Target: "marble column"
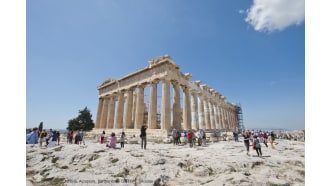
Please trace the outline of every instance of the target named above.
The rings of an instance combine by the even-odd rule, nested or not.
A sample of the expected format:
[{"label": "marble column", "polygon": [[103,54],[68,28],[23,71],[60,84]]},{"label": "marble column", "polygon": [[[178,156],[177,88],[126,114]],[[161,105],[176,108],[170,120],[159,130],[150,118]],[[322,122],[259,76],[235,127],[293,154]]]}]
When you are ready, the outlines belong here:
[{"label": "marble column", "polygon": [[123,128],[123,119],[124,103],[124,93],[125,92],[121,91],[119,92],[118,93],[118,103],[116,113],[115,125],[114,127],[115,129],[119,129]]},{"label": "marble column", "polygon": [[114,127],[114,122],[115,106],[115,100],[116,102],[115,98],[116,100],[115,96],[111,96],[110,99],[110,101],[108,109],[108,113],[107,124],[106,128],[113,129]]},{"label": "marble column", "polygon": [[232,117],[232,113],[230,109],[228,113],[229,119],[230,127],[232,130],[233,126]]},{"label": "marble column", "polygon": [[143,124],[144,114],[144,89],[146,85],[147,84],[140,84],[138,87],[137,101],[136,104],[135,126],[134,127],[135,129],[139,129],[141,128]]},{"label": "marble column", "polygon": [[105,100],[104,101],[102,110],[101,123],[101,127],[99,128],[105,129],[107,125],[107,118],[108,112],[109,98],[107,97],[103,99]]},{"label": "marble column", "polygon": [[216,128],[215,125],[215,120],[214,107],[212,101],[209,102],[210,117],[211,129],[215,129]]},{"label": "marble column", "polygon": [[223,105],[221,108],[221,123],[222,129],[226,129],[225,119],[225,115]]},{"label": "marble column", "polygon": [[191,94],[191,111],[192,125],[192,129],[198,130],[199,129],[198,118],[198,108],[197,101],[196,92],[192,91]]},{"label": "marble column", "polygon": [[135,90],[133,92],[133,104],[132,108],[133,106],[132,111],[132,123],[134,129],[135,118],[136,112],[136,104],[137,96]]},{"label": "marble column", "polygon": [[181,129],[181,113],[180,96],[180,87],[177,81],[172,81],[173,89],[173,120],[172,127],[176,129]]},{"label": "marble column", "polygon": [[220,120],[219,115],[220,117],[219,111],[219,109],[216,102],[214,106],[215,115],[216,129],[220,129]]},{"label": "marble column", "polygon": [[225,115],[224,113],[225,119],[225,123],[226,129],[229,129],[228,114],[227,107],[224,111]]},{"label": "marble column", "polygon": [[220,129],[223,129],[223,125],[222,116],[221,105],[222,104],[218,105],[219,115],[219,119]]},{"label": "marble column", "polygon": [[183,117],[184,129],[186,130],[191,129],[191,115],[190,100],[190,96],[188,87],[183,87]]},{"label": "marble column", "polygon": [[231,111],[231,118],[232,128],[235,128],[236,127],[234,119],[234,113],[232,109]]},{"label": "marble column", "polygon": [[170,83],[168,79],[163,79],[162,88],[162,103],[161,120],[161,129],[165,130],[170,129],[170,116],[171,112],[170,107]]},{"label": "marble column", "polygon": [[148,118],[148,127],[151,129],[157,129],[157,85],[159,81],[160,80],[155,80],[151,82],[150,87],[149,105]]},{"label": "marble column", "polygon": [[198,118],[199,124],[199,128],[205,130],[205,125],[204,110],[203,100],[200,94],[198,97],[198,114],[199,120]]},{"label": "marble column", "polygon": [[104,99],[103,98],[99,98],[98,109],[97,114],[97,118],[95,128],[97,129],[101,128],[101,119],[102,113],[103,103]]},{"label": "marble column", "polygon": [[206,129],[210,129],[211,128],[210,119],[210,113],[209,106],[208,102],[206,98],[204,98],[204,106],[205,120],[205,125]]},{"label": "marble column", "polygon": [[129,88],[127,91],[127,98],[125,110],[125,114],[124,119],[125,117],[124,123],[124,127],[122,128],[127,129],[132,128],[134,127],[132,121],[132,113],[133,97],[133,89],[135,88]]}]

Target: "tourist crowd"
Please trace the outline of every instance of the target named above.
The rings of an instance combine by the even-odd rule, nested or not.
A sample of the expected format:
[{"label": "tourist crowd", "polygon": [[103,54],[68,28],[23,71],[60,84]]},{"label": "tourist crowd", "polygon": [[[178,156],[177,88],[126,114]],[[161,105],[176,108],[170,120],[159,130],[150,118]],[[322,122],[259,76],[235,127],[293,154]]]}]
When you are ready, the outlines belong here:
[{"label": "tourist crowd", "polygon": [[[262,153],[261,146],[262,142],[268,149],[268,140],[274,150],[274,143],[276,136],[273,131],[260,131],[262,130],[256,132],[248,130],[245,130],[242,134],[243,140],[246,150],[246,154],[249,155],[250,145],[255,150],[258,156],[262,157]],[[173,128],[171,134],[173,142],[173,145],[182,145],[189,144],[190,149],[195,146],[206,146],[206,133],[203,129],[195,130],[191,129],[182,131],[178,129]],[[41,148],[43,145],[47,147],[52,147],[60,144],[60,132],[55,130],[50,129],[49,131],[44,130],[46,129],[40,130],[36,127],[32,129],[27,129],[26,134],[26,144],[39,144]],[[124,131],[120,135],[119,141],[118,140],[114,132],[111,133],[106,142],[106,135],[104,130],[100,136],[100,144],[106,143],[106,147],[116,149],[123,148],[126,140],[126,135]],[[72,130],[67,132],[67,144],[72,144],[74,139],[74,144],[85,145],[85,139],[84,141],[85,134],[83,130],[78,130],[76,133]],[[142,125],[140,134],[141,142],[141,149],[146,149],[147,143],[147,135],[146,131],[148,127],[146,125]],[[237,132],[233,132],[233,138],[235,142],[239,142]],[[117,141],[120,142],[120,147],[116,147]],[[183,142],[180,141],[183,139]]]}]

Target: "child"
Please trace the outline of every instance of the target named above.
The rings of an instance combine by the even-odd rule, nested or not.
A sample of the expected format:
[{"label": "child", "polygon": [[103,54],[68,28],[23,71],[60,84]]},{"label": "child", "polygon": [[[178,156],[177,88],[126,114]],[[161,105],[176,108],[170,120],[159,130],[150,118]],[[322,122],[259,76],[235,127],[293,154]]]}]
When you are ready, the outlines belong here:
[{"label": "child", "polygon": [[101,135],[101,144],[105,143],[104,142],[105,135],[105,131],[103,131]]}]

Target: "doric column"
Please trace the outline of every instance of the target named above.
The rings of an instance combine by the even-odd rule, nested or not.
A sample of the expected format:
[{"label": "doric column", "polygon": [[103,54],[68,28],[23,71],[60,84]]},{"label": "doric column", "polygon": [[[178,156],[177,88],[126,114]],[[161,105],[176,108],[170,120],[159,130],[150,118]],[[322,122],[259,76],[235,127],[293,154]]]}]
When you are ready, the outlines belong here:
[{"label": "doric column", "polygon": [[215,129],[216,128],[215,125],[215,117],[213,103],[212,104],[211,99],[209,103],[210,117],[211,129]]},{"label": "doric column", "polygon": [[204,98],[204,107],[205,119],[205,123],[206,129],[210,129],[211,128],[210,119],[210,115],[209,106],[208,102],[206,98]]},{"label": "doric column", "polygon": [[183,117],[184,129],[186,130],[191,129],[191,115],[190,100],[190,96],[188,87],[183,87]]},{"label": "doric column", "polygon": [[177,81],[172,81],[173,89],[173,120],[172,127],[177,129],[181,129],[181,114],[180,97],[180,87]]},{"label": "doric column", "polygon": [[97,118],[95,128],[98,129],[102,127],[100,127],[101,125],[101,119],[102,113],[103,103],[104,99],[103,98],[99,98],[98,109],[97,114]]},{"label": "doric column", "polygon": [[223,106],[219,109],[221,110],[220,114],[221,112],[221,123],[222,129],[226,129],[225,120],[224,110]]},{"label": "doric column", "polygon": [[142,84],[138,85],[138,90],[136,106],[136,111],[134,128],[136,129],[140,129],[141,128],[143,124],[144,114],[144,89],[146,85],[147,84]]},{"label": "doric column", "polygon": [[107,97],[103,99],[105,100],[104,101],[102,110],[101,123],[101,127],[99,128],[105,129],[107,125],[107,118],[108,112],[109,98]]},{"label": "doric column", "polygon": [[151,129],[156,129],[157,127],[157,85],[159,81],[160,80],[153,80],[155,81],[151,82],[150,87],[149,106],[148,117],[148,127]]},{"label": "doric column", "polygon": [[119,91],[118,96],[118,102],[116,114],[115,124],[114,128],[116,129],[120,129],[123,128],[123,119],[124,103],[124,93],[123,91]]},{"label": "doric column", "polygon": [[162,103],[161,120],[161,129],[166,130],[170,128],[170,113],[171,115],[170,106],[170,84],[168,79],[163,79],[162,88]]},{"label": "doric column", "polygon": [[225,124],[225,128],[228,129],[229,129],[228,116],[227,106],[224,110],[224,116],[225,120],[224,118]]},{"label": "doric column", "polygon": [[220,129],[220,120],[219,115],[220,117],[219,110],[219,106],[218,108],[217,103],[215,103],[214,106],[215,115],[216,129]]},{"label": "doric column", "polygon": [[238,119],[238,113],[236,109],[238,108],[235,108],[234,115],[234,119],[236,130],[236,132],[238,128],[240,128],[239,122]]},{"label": "doric column", "polygon": [[222,114],[221,108],[221,104],[218,105],[219,115],[219,119],[220,129],[223,129]]},{"label": "doric column", "polygon": [[132,115],[132,119],[133,129],[134,127],[135,120],[136,110],[136,104],[137,96],[135,91],[133,91],[133,102]]},{"label": "doric column", "polygon": [[198,112],[199,120],[198,118],[199,124],[199,128],[205,130],[205,125],[204,110],[203,100],[200,94],[198,97]]},{"label": "doric column", "polygon": [[230,129],[234,128],[233,127],[232,116],[232,112],[230,109],[228,113],[228,119],[229,117],[228,121],[229,119]]},{"label": "doric column", "polygon": [[191,115],[192,121],[191,119],[192,123],[192,129],[196,129],[195,130],[199,129],[198,120],[198,108],[197,101],[196,92],[192,91],[191,94],[192,95],[191,98]]},{"label": "doric column", "polygon": [[115,96],[111,96],[110,99],[110,101],[108,109],[109,111],[108,110],[107,124],[106,128],[113,129],[114,127],[114,122],[115,106],[115,98],[116,100]]},{"label": "doric column", "polygon": [[127,98],[125,110],[125,114],[124,119],[125,117],[124,127],[122,128],[127,129],[132,128],[134,127],[132,121],[132,113],[133,97],[133,89],[135,88],[129,88],[127,91]]},{"label": "doric column", "polygon": [[234,113],[232,109],[231,111],[231,118],[232,128],[234,129],[236,127],[234,119]]}]

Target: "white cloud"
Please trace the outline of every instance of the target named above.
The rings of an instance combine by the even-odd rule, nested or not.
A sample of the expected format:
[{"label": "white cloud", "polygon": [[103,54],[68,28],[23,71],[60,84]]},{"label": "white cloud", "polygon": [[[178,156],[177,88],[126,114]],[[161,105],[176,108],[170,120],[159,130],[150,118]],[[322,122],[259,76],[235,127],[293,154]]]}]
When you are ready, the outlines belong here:
[{"label": "white cloud", "polygon": [[281,31],[289,26],[294,25],[298,25],[305,20],[305,0],[253,0],[253,4],[247,11],[247,16],[245,19],[245,21],[252,25],[256,31],[267,31],[271,32],[277,30]]}]

